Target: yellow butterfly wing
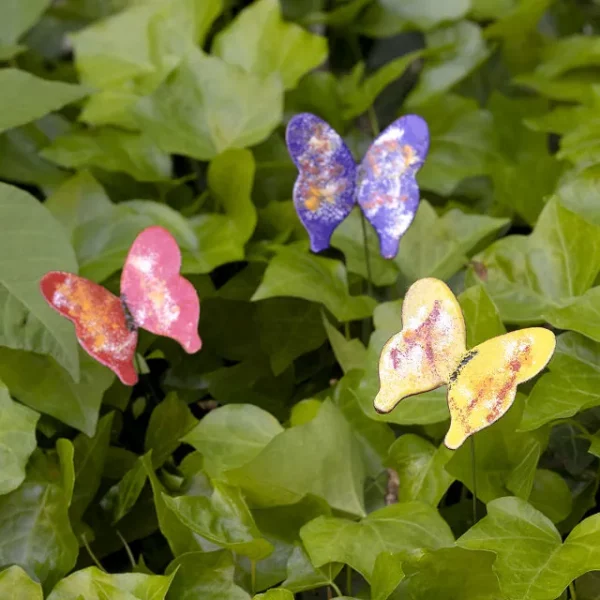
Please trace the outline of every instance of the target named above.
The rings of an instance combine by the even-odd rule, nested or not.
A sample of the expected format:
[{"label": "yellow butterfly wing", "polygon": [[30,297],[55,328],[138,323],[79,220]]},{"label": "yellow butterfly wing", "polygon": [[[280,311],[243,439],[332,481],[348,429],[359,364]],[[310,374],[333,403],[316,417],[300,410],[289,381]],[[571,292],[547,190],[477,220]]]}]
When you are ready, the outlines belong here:
[{"label": "yellow butterfly wing", "polygon": [[403,329],[386,343],[380,356],[379,369],[380,389],[374,401],[374,408],[381,413],[388,413],[403,399],[409,396],[434,389],[448,382],[451,374],[455,370],[466,350],[466,335],[464,321],[460,307],[453,293],[444,282],[433,278],[426,278],[418,281],[411,286],[404,299],[402,310]]},{"label": "yellow butterfly wing", "polygon": [[448,388],[448,404],[451,416],[451,425],[445,439],[445,445],[451,449],[456,449],[472,434],[492,424],[505,414],[514,401],[517,385],[537,375],[547,364],[555,349],[555,335],[545,328],[528,328],[509,333],[486,341],[467,353],[458,368],[450,377]]}]

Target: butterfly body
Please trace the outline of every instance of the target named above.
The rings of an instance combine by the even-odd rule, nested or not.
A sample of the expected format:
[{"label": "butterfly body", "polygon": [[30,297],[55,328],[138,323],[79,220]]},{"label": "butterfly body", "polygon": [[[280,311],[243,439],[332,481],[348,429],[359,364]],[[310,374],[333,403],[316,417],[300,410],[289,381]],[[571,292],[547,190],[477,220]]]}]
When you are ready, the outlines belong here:
[{"label": "butterfly body", "polygon": [[138,235],[129,252],[121,275],[121,296],[117,297],[100,285],[74,274],[56,271],[45,274],[40,283],[40,289],[48,303],[56,310],[74,323],[77,337],[83,348],[98,361],[113,370],[126,385],[133,385],[138,379],[133,363],[138,337],[137,330],[141,327],[153,333],[173,338],[180,343],[187,352],[192,353],[200,349],[201,341],[198,335],[199,300],[193,285],[180,275],[181,255],[176,242],[169,232],[160,227],[150,227]]},{"label": "butterfly body", "polygon": [[531,378],[544,368],[553,353],[555,345],[554,334],[545,328],[531,328],[515,331],[486,341],[471,350],[467,350],[464,320],[458,302],[448,287],[439,280],[428,278],[416,282],[408,291],[404,300],[402,313],[403,329],[386,343],[382,351],[379,365],[380,389],[374,402],[375,409],[382,413],[390,412],[403,398],[447,385],[451,425],[444,442],[451,450],[459,447],[467,437],[498,420],[510,407],[514,400],[517,385]]},{"label": "butterfly body", "polygon": [[286,134],[287,146],[299,172],[294,188],[294,201],[297,212],[309,235],[313,252],[318,252],[327,248],[334,230],[350,213],[354,205],[358,203],[380,238],[381,254],[388,259],[397,254],[399,241],[415,216],[419,200],[419,192],[415,177],[427,154],[429,141],[427,126],[423,119],[415,115],[404,116],[393,123],[371,144],[360,165],[356,165],[350,151],[339,135],[326,122],[311,114],[305,113],[295,116],[289,123]]}]

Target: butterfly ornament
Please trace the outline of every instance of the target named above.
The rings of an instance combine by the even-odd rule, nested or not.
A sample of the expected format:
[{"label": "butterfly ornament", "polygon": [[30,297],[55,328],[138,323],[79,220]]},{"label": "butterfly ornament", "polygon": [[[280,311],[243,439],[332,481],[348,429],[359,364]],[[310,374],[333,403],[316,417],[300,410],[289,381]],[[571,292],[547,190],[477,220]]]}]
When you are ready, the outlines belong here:
[{"label": "butterfly ornament", "polygon": [[41,292],[51,307],[74,323],[76,335],[81,346],[95,359],[112,370],[125,385],[134,385],[138,378],[133,361],[136,349],[139,328],[176,340],[190,354],[202,348],[198,333],[199,311],[199,298],[193,285],[180,275],[181,255],[177,242],[167,230],[158,226],[152,226],[142,231],[133,242],[123,267],[120,286],[121,294],[119,298],[100,285],[72,273],[53,271],[45,274],[40,283]]},{"label": "butterfly ornament", "polygon": [[392,258],[397,254],[400,240],[414,218],[419,202],[419,191],[415,177],[426,157],[429,145],[428,125],[421,117],[414,115],[401,117],[385,129],[369,147],[361,163],[356,165],[349,149],[337,132],[324,121],[309,112],[293,116],[287,127],[286,140],[289,152],[299,172],[293,191],[294,204],[300,219],[309,234],[311,249],[317,253],[329,247],[331,237],[336,227],[343,222],[357,202],[379,237],[381,255],[385,258]]},{"label": "butterfly ornament", "polygon": [[389,413],[404,398],[447,385],[447,400],[452,422],[443,442],[449,449],[457,449],[469,436],[493,423],[505,414],[514,401],[517,385],[534,377],[546,366],[555,349],[555,335],[545,328],[535,327],[514,331],[488,340],[468,351],[466,347],[466,330],[462,312],[457,300],[445,283],[434,278],[424,278],[411,285],[404,299],[402,310],[403,329],[385,344],[381,353],[379,365],[380,389],[374,401],[376,412]]}]

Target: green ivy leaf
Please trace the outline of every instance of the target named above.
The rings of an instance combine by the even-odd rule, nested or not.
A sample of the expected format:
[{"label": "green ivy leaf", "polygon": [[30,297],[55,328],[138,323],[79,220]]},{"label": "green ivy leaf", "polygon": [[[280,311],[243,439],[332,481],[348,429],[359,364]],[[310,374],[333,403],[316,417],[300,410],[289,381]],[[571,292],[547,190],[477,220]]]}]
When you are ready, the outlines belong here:
[{"label": "green ivy leaf", "polygon": [[419,107],[419,114],[427,121],[430,132],[430,149],[426,160],[418,175],[418,180],[421,187],[448,196],[463,179],[489,173],[489,162],[495,151],[493,119],[489,111],[480,109],[474,100],[451,94],[446,94],[441,98],[432,100]]},{"label": "green ivy leaf", "polygon": [[329,564],[322,568],[315,568],[312,563],[303,547],[300,545],[295,547],[287,563],[287,577],[281,586],[295,593],[327,586],[337,577],[343,566],[341,563]]},{"label": "green ivy leaf", "polygon": [[538,469],[536,472],[531,493],[529,500],[530,504],[549,518],[555,523],[559,523],[568,517],[572,509],[572,498],[570,490],[565,480],[556,472],[545,469]]},{"label": "green ivy leaf", "polygon": [[515,0],[471,0],[471,5],[470,16],[476,20],[481,21],[500,19],[518,4]]},{"label": "green ivy leaf", "polygon": [[491,338],[504,334],[506,330],[501,320],[497,309],[485,288],[481,285],[476,285],[469,288],[459,295],[458,300],[462,310],[465,321],[467,333],[467,347],[472,348]]},{"label": "green ivy leaf", "polygon": [[50,415],[90,436],[94,436],[100,406],[104,393],[114,381],[114,374],[81,350],[80,355],[80,381],[76,384],[67,371],[60,367],[52,357],[4,348],[0,348],[0,379],[4,381],[14,397],[37,411]]},{"label": "green ivy leaf", "polygon": [[119,600],[164,600],[172,580],[174,576],[149,575],[141,573],[109,574],[95,567],[91,567],[74,573],[59,583],[54,589],[47,600],[79,600],[83,597],[87,600],[104,600],[108,598]]},{"label": "green ivy leaf", "polygon": [[348,289],[347,275],[342,263],[335,260],[313,256],[297,248],[287,247],[280,249],[269,263],[261,284],[253,296],[253,301],[276,297],[296,297],[323,304],[341,322],[364,318],[370,315],[375,305],[375,300],[366,296],[351,296]]},{"label": "green ivy leaf", "polygon": [[49,307],[39,290],[39,281],[46,272],[53,270],[78,271],[75,256],[62,228],[42,205],[34,197],[19,189],[0,182],[0,254],[4,257],[0,266],[0,311],[3,315],[0,330],[0,344],[12,348],[32,351],[53,356],[60,365],[64,366],[74,379],[79,380],[79,366],[76,341],[71,324]]},{"label": "green ivy leaf", "polygon": [[509,99],[495,92],[488,103],[488,108],[493,114],[495,123],[494,132],[497,139],[498,155],[491,169],[491,174],[494,185],[494,197],[501,204],[514,210],[530,224],[535,224],[547,198],[553,192],[562,169],[561,163],[549,153],[546,135],[533,132],[524,125],[526,117],[541,113],[548,102],[538,99]]},{"label": "green ivy leaf", "polygon": [[[493,244],[474,258],[479,264],[480,276],[504,320],[512,323],[527,324],[541,323],[545,320],[557,325],[561,315],[578,304],[586,304],[586,294],[600,269],[600,228],[587,222],[578,215],[565,208],[555,199],[551,199],[545,206],[533,231],[529,236],[515,235],[506,237]],[[576,330],[586,333],[596,325],[592,323],[579,323]]]},{"label": "green ivy leaf", "polygon": [[[366,349],[362,343],[358,338],[347,339],[332,325],[324,314],[322,314],[322,319],[325,330],[335,356],[345,374],[354,369],[364,369],[366,358]],[[375,310],[376,313],[380,305]]]},{"label": "green ivy leaf", "polygon": [[29,123],[80,99],[89,92],[85,87],[56,81],[50,81],[38,78],[25,71],[14,69],[0,69],[0,87],[4,92],[0,97],[0,132]]},{"label": "green ivy leaf", "polygon": [[42,583],[45,587],[50,588],[74,567],[78,551],[78,543],[71,529],[68,516],[68,507],[70,500],[69,489],[65,489],[66,472],[73,470],[73,464],[64,464],[62,455],[60,465],[51,457],[46,457],[39,448],[32,455],[28,465],[26,479],[19,488],[8,494],[0,496],[0,563],[7,565],[14,564],[20,566]]},{"label": "green ivy leaf", "polygon": [[156,2],[138,4],[121,11],[107,19],[101,20],[73,34],[72,39],[78,72],[83,81],[100,89],[116,86],[128,80],[135,80],[141,90],[152,88],[154,83],[164,78],[178,63],[189,49],[195,44],[201,45],[210,26],[221,10],[221,1],[211,0],[205,2],[176,0],[170,1],[160,0]]},{"label": "green ivy leaf", "polygon": [[258,327],[260,346],[264,352],[269,355],[270,364],[274,374],[278,375],[285,371],[296,358],[321,346],[326,338],[321,315],[321,309],[318,304],[294,298],[272,298],[256,303],[256,322]]},{"label": "green ivy leaf", "polygon": [[121,520],[124,516],[130,512],[138,500],[147,480],[147,473],[141,457],[118,483],[111,487],[102,499],[100,503],[103,509],[112,515],[112,523],[114,524]]},{"label": "green ivy leaf", "polygon": [[17,566],[12,566],[0,572],[0,593],[6,598],[11,598],[11,600],[43,600],[43,594],[41,585],[37,582],[33,581],[21,567]]},{"label": "green ivy leaf", "polygon": [[42,151],[42,156],[64,167],[77,168],[97,167],[109,171],[125,172],[140,181],[159,181],[168,180],[171,175],[171,164],[170,157],[159,149],[153,142],[152,137],[146,133],[137,133],[106,127],[87,130],[76,130],[58,138]]},{"label": "green ivy leaf", "polygon": [[495,500],[487,505],[488,515],[459,539],[456,543],[463,548],[493,552],[496,556],[494,570],[498,578],[503,596],[525,600],[552,600],[558,597],[572,580],[588,571],[598,570],[600,563],[598,548],[598,515],[587,518],[574,528],[563,544],[560,535],[549,519],[519,498],[508,497]]},{"label": "green ivy leaf", "polygon": [[342,562],[349,565],[370,581],[372,576],[377,555],[382,552],[409,552],[421,549],[434,549],[453,545],[454,539],[448,526],[433,507],[417,502],[390,505],[374,512],[359,522],[353,522],[345,519],[329,517],[319,517],[303,527],[300,532],[301,538],[314,566],[319,567],[332,562]]},{"label": "green ivy leaf", "polygon": [[248,72],[264,77],[274,74],[280,77],[286,90],[295,88],[298,81],[305,73],[318,66],[327,58],[327,43],[325,38],[313,34],[292,23],[286,23],[281,19],[279,0],[258,0],[239,14],[233,22],[216,36],[211,51],[229,64],[238,66]]},{"label": "green ivy leaf", "polygon": [[[359,208],[355,208],[348,216],[336,229],[333,234],[331,244],[343,252],[346,260],[346,267],[349,272],[358,274],[368,280],[363,236],[362,221],[363,217]],[[378,239],[374,230],[369,223],[365,223],[372,281],[376,286],[393,285],[398,277],[398,267],[393,261],[385,259],[380,255]]]},{"label": "green ivy leaf", "polygon": [[416,59],[422,55],[423,51],[416,51],[402,56],[388,62],[368,77],[364,77],[365,66],[363,62],[356,63],[354,72],[348,77],[340,81],[340,96],[344,106],[342,115],[344,120],[350,120],[366,112],[374,103],[377,98],[385,89],[389,85],[403,75]]},{"label": "green ivy leaf", "polygon": [[100,419],[94,436],[90,437],[83,433],[79,434],[73,442],[74,448],[74,465],[75,483],[72,502],[70,507],[69,514],[72,523],[77,524],[81,519],[85,511],[90,504],[99,489],[110,442],[114,413],[110,413]]},{"label": "green ivy leaf", "polygon": [[206,542],[198,535],[194,533],[185,525],[178,518],[165,502],[165,489],[155,472],[152,465],[151,454],[147,454],[140,459],[143,463],[152,488],[154,504],[154,508],[158,521],[160,530],[166,539],[174,556],[178,556],[186,553],[206,550]]},{"label": "green ivy leaf", "polygon": [[248,404],[232,404],[215,409],[207,414],[181,441],[191,445],[203,455],[207,473],[216,478],[228,470],[240,467],[254,459],[274,437],[283,432],[283,428],[275,418],[267,412],[255,406]]},{"label": "green ivy leaf", "polygon": [[573,332],[567,332],[558,336],[555,353],[549,365],[550,372],[545,374],[537,381],[528,398],[520,427],[523,431],[534,430],[551,421],[572,416],[580,411],[600,404],[600,391],[598,387],[600,380],[600,344]]},{"label": "green ivy leaf", "polygon": [[[565,174],[556,190],[555,194],[562,206],[578,214],[590,222],[596,225],[600,225],[600,211],[595,200],[598,183],[593,171],[595,170],[591,169],[580,173],[574,172]],[[589,119],[582,119],[580,126],[584,127],[588,125]],[[573,119],[569,115],[568,121],[573,124]]]},{"label": "green ivy leaf", "polygon": [[355,396],[348,394],[334,394],[333,401],[341,411],[352,428],[363,450],[363,459],[370,477],[376,477],[383,469],[382,461],[387,457],[389,449],[395,438],[393,431],[388,425],[374,421],[365,415]]},{"label": "green ivy leaf", "polygon": [[42,186],[56,186],[66,179],[67,173],[49,161],[40,156],[39,151],[49,144],[51,139],[60,133],[64,127],[68,127],[67,122],[53,113],[39,120],[20,127],[9,130],[0,135],[0,176],[6,180],[34,184]]},{"label": "green ivy leaf", "polygon": [[152,411],[145,437],[144,447],[146,452],[152,451],[152,460],[155,467],[160,467],[176,449],[180,444],[180,440],[198,424],[198,420],[193,415],[185,402],[179,399],[176,393],[172,392]]},{"label": "green ivy leaf", "polygon": [[[304,524],[320,515],[330,515],[331,511],[325,502],[313,496],[308,496],[301,501],[292,505],[262,509],[255,509],[253,513],[256,523],[264,537],[274,545],[274,552],[266,558],[254,564],[255,575],[254,590],[264,590],[282,581],[287,576],[287,566],[300,543],[299,530]],[[238,567],[242,570],[243,580],[238,578],[238,584],[243,585],[248,589],[252,587],[252,562],[247,558],[243,557],[238,560]]]},{"label": "green ivy leaf", "polygon": [[114,207],[104,189],[88,171],[81,171],[64,181],[45,201],[44,205],[61,224],[68,233],[72,242],[74,241],[74,235],[77,228],[86,223],[111,212]]},{"label": "green ivy leaf", "polygon": [[500,593],[497,578],[492,569],[493,558],[490,553],[469,551],[455,547],[425,552],[422,556],[406,557],[402,563],[405,576],[393,598],[410,598],[410,600],[427,600],[431,598],[442,600],[453,600],[457,598],[469,598],[469,600],[496,600],[503,597]]},{"label": "green ivy leaf", "polygon": [[382,552],[376,556],[371,582],[371,590],[372,600],[387,600],[397,587],[400,582],[404,577],[404,572],[402,568],[402,553]]},{"label": "green ivy leaf", "polygon": [[[453,24],[441,27],[431,32],[426,35],[426,43],[431,56],[426,62],[418,82],[409,95],[405,105],[413,109],[442,94],[463,79],[478,67],[488,58],[490,51],[486,45],[479,26],[469,21],[460,21]],[[440,5],[436,3],[436,10]]]},{"label": "green ivy leaf", "polygon": [[582,35],[572,35],[555,41],[547,46],[542,53],[540,65],[536,68],[536,73],[550,79],[556,78],[571,70],[596,66],[600,64],[598,56],[600,46],[596,38]]},{"label": "green ivy leaf", "polygon": [[[2,60],[8,60],[15,54],[22,50],[23,46],[16,46],[17,42],[22,35],[35,24],[50,4],[50,0],[32,0],[31,2],[23,3],[18,0],[8,0],[1,5],[0,10],[0,55],[2,55]],[[10,52],[11,47],[14,49]]]},{"label": "green ivy leaf", "polygon": [[251,151],[241,150],[230,150],[219,155],[212,160],[208,169],[208,186],[219,205],[223,207],[230,219],[237,232],[236,238],[242,246],[249,240],[253,233],[257,222],[257,216],[256,209],[251,199],[251,195],[255,172],[255,162]]},{"label": "green ivy leaf", "polygon": [[404,434],[394,442],[389,451],[388,465],[396,470],[402,483],[399,489],[398,502],[407,502],[418,500],[436,507],[443,496],[455,478],[446,472],[445,466],[452,456],[452,452],[442,445],[437,448],[425,439],[413,434]]},{"label": "green ivy leaf", "polygon": [[308,423],[285,431],[274,437],[258,455],[243,466],[227,473],[228,480],[241,487],[253,503],[260,506],[282,505],[295,503],[308,493],[326,500],[331,507],[352,514],[361,515],[365,513],[363,495],[364,468],[359,448],[348,423],[339,410],[331,402],[326,401],[316,417]]},{"label": "green ivy leaf", "polygon": [[0,380],[0,495],[8,493],[19,487],[25,478],[25,467],[30,456],[36,447],[35,428],[40,415],[26,407],[12,400],[7,389]]},{"label": "green ivy leaf", "polygon": [[201,160],[209,160],[228,149],[250,146],[264,141],[281,121],[283,93],[280,81],[275,75],[262,77],[249,73],[216,57],[203,54],[199,49],[187,54],[185,59],[169,79],[160,86],[152,95],[140,99],[136,107],[136,117],[143,130],[164,151],[188,156]]},{"label": "green ivy leaf", "polygon": [[166,570],[166,574],[174,574],[174,578],[167,596],[167,600],[193,600],[199,598],[206,600],[250,600],[250,595],[234,583],[234,573],[235,567],[231,553],[226,551],[216,551],[207,553],[193,552],[182,555],[170,563]]},{"label": "green ivy leaf", "polygon": [[508,224],[508,220],[479,215],[467,214],[458,209],[452,209],[439,218],[431,205],[426,201],[421,201],[415,220],[403,238],[398,255],[394,260],[408,280],[412,282],[424,277],[436,277],[440,279],[448,279],[468,262],[467,256],[483,239],[492,235]]},{"label": "green ivy leaf", "polygon": [[392,0],[380,0],[383,7],[393,14],[422,30],[427,30],[442,24],[448,21],[455,21],[465,16],[470,6],[469,0],[450,0],[441,4],[435,0],[410,0],[405,2],[399,3]]},{"label": "green ivy leaf", "polygon": [[239,489],[215,481],[212,497],[198,496],[181,496],[173,498],[163,494],[163,499],[166,505],[184,525],[194,532],[216,545],[256,560],[267,557],[273,551],[273,546],[265,539],[261,535],[256,525]]}]

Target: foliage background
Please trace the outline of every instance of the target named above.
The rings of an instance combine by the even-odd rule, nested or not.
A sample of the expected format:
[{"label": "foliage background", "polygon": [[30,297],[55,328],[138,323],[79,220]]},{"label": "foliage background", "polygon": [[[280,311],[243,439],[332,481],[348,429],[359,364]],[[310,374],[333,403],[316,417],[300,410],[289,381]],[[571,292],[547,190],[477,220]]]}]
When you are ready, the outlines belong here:
[{"label": "foliage background", "polygon": [[[258,0],[247,5],[230,0],[3,0],[0,11],[0,284],[0,597],[36,599],[248,599],[287,600],[335,594],[374,599],[600,599],[600,520],[596,513],[600,448],[600,200],[599,4],[591,0],[281,0]],[[400,327],[401,297],[412,281],[429,275],[448,280],[464,308],[470,346],[511,328],[538,323],[558,333],[557,351],[546,372],[520,389],[516,404],[501,421],[475,437],[479,523],[470,514],[473,483],[469,445],[453,453],[440,445],[449,420],[443,389],[409,399],[389,416],[373,412],[378,350]],[[431,151],[419,178],[424,201],[393,262],[380,259],[374,233],[369,231],[373,293],[368,293],[359,214],[354,212],[334,235],[332,250],[315,257],[293,210],[291,194],[296,172],[282,141],[285,123],[296,111],[314,111],[343,133],[358,160],[378,129],[407,111],[425,116],[431,129]],[[201,295],[202,352],[188,357],[176,344],[144,334],[139,342],[144,374],[133,392],[78,350],[72,326],[46,306],[38,290],[39,277],[50,269],[72,270],[118,291],[119,268],[136,233],[155,222],[174,232],[184,252],[184,271]]]}]

